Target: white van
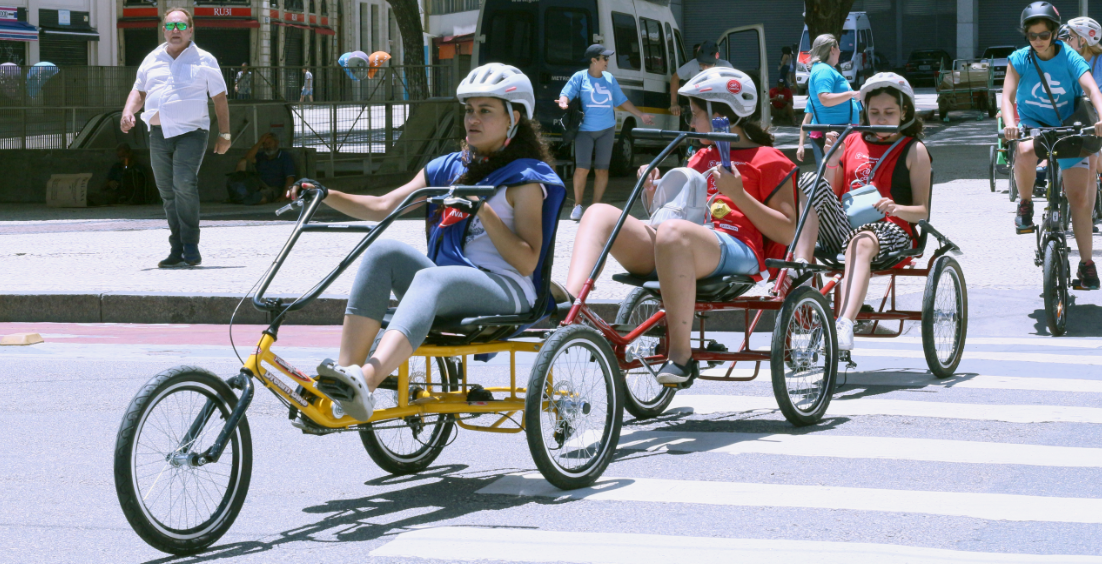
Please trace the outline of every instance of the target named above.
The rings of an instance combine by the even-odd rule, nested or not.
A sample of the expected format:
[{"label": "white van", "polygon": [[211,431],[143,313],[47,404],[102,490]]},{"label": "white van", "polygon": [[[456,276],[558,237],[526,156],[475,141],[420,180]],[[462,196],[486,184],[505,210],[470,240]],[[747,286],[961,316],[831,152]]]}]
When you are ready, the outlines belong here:
[{"label": "white van", "polygon": [[[875,44],[869,18],[865,12],[850,12],[844,22],[842,36],[839,40],[841,52],[839,60],[839,69],[855,91],[864,84],[865,80],[875,74],[874,65]],[[810,38],[805,24],[799,46],[799,51],[796,69],[797,92],[806,93],[810,70],[810,47],[814,38]]]},{"label": "white van", "polygon": [[[546,136],[554,145],[560,137],[554,124],[564,113],[555,103],[564,85],[573,74],[588,67],[583,54],[589,45],[599,43],[615,51],[608,68],[630,101],[640,110],[654,117],[656,128],[676,130],[682,125],[680,119],[670,113],[670,78],[687,59],[680,31],[666,0],[483,0],[479,15],[472,56],[476,65],[498,62],[515,65],[532,80],[536,96],[536,116]],[[666,145],[665,141],[635,140],[630,132],[638,125],[636,118],[627,112],[617,111],[617,142],[613,157],[611,174],[622,175],[631,172],[636,149],[652,151]],[[762,72],[767,72],[760,62],[766,61],[761,26],[755,26],[753,56]],[[721,56],[753,76],[756,69],[740,67],[721,45]],[[737,32],[727,44],[737,43],[739,48],[748,43]],[[759,98],[765,100],[766,84],[759,82]],[[726,32],[719,40],[724,41],[729,36]]]}]

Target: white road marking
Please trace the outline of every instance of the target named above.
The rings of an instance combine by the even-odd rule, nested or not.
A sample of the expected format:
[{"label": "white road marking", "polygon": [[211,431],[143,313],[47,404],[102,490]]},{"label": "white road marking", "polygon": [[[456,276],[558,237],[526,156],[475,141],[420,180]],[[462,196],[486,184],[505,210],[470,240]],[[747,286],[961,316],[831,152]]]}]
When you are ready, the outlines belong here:
[{"label": "white road marking", "polygon": [[665,450],[681,452],[710,452],[732,454],[764,454],[797,456],[903,460],[960,463],[1097,468],[1102,467],[1102,449],[950,440],[808,434],[803,435],[708,432],[629,431],[621,432],[618,448],[636,450]]},{"label": "white road marking", "polygon": [[[1018,423],[1038,423],[1045,422],[1102,424],[1102,408],[1040,405],[970,404],[923,401],[876,399],[850,399],[834,398],[827,411],[827,416],[869,416],[878,415],[947,418],[996,421]],[[671,403],[670,408],[690,408],[695,413],[705,414],[712,413],[756,411],[777,411],[776,399],[770,396],[684,395],[678,394]]]},{"label": "white road marking", "polygon": [[675,480],[643,478],[601,478],[593,487],[567,491],[559,490],[537,474],[504,476],[476,493],[547,497],[559,499],[661,503],[685,503],[723,506],[790,507],[939,515],[999,521],[1025,521],[1102,524],[1102,499],[1086,498],[1065,498],[1004,494],[900,490],[844,487]]},{"label": "white road marking", "polygon": [[[1102,349],[1102,339],[1096,338],[1087,338],[1065,337],[1056,338],[1050,337],[1023,338],[1001,337],[975,337],[969,336],[966,340],[966,347],[974,345],[985,346],[1012,346],[1017,347],[1030,346],[1064,348]],[[922,345],[921,337],[902,336],[890,339],[862,337],[858,336],[856,341],[861,343],[884,342],[917,345]]]},{"label": "white road marking", "polygon": [[[963,357],[964,360],[981,360],[1011,362],[1024,362],[1054,364],[1087,365],[1102,366],[1102,355],[1094,356],[1084,354],[1076,355],[1062,355],[1043,353],[1029,353],[977,351],[966,346]],[[865,348],[859,348],[852,351],[853,358],[858,360],[862,357],[882,357],[924,359],[924,353],[920,350]]]},{"label": "white road marking", "polygon": [[[894,385],[898,386],[919,385],[926,387],[965,388],[1089,393],[1102,393],[1102,380],[1036,377],[1018,377],[987,375],[961,375],[939,380],[927,372],[920,372],[904,369],[899,371],[883,370],[852,372],[845,377],[848,385]],[[725,377],[727,370],[725,366],[700,371],[703,376]],[[768,383],[770,379],[769,365],[764,362],[756,380]],[[753,373],[753,369],[737,369],[732,372],[731,377],[750,377]]]},{"label": "white road marking", "polygon": [[393,540],[370,553],[374,557],[417,558],[451,561],[462,560],[525,562],[553,562],[631,564],[731,564],[779,564],[815,562],[819,564],[881,564],[885,562],[906,562],[910,564],[1069,564],[1102,563],[1101,557],[970,552],[883,544],[761,539],[736,539],[600,532],[568,532],[511,528],[435,527],[400,533]]}]

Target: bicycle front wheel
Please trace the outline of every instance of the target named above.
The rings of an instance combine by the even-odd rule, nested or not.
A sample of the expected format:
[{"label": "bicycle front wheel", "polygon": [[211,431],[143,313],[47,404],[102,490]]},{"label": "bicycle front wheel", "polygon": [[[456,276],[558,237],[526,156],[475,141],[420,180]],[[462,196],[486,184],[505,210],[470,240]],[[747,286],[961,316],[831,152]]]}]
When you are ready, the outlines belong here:
[{"label": "bicycle front wheel", "polygon": [[1067,275],[1060,252],[1060,242],[1056,240],[1050,240],[1045,245],[1043,259],[1043,292],[1047,327],[1052,336],[1061,336],[1066,332],[1068,297],[1068,284]]},{"label": "bicycle front wheel", "polygon": [[197,458],[208,449],[223,429],[237,402],[237,397],[224,381],[209,371],[183,365],[158,374],[139,391],[127,409],[117,436],[114,466],[116,492],[125,516],[137,534],[152,547],[171,554],[188,555],[202,551],[218,540],[233,524],[247,495],[251,474],[251,436],[247,418],[242,416],[219,460],[201,465]]}]

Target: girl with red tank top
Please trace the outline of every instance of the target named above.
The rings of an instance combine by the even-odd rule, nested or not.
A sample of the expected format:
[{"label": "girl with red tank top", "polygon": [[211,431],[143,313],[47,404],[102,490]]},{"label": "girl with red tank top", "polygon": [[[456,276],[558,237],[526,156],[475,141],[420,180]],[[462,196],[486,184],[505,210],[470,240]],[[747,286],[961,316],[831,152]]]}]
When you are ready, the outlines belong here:
[{"label": "girl with red tank top", "polygon": [[[885,261],[891,253],[913,248],[916,243],[913,224],[928,217],[931,182],[931,158],[921,141],[923,123],[914,116],[914,94],[906,80],[893,73],[881,73],[869,79],[860,93],[864,108],[861,113],[861,125],[903,126],[901,132],[889,135],[864,133],[853,133],[839,141],[836,133],[829,134],[826,146],[828,152],[834,143],[843,143],[826,162],[823,180],[817,187],[813,182],[800,182],[814,208],[798,247],[813,246],[817,237],[820,247],[828,253],[845,253],[842,311],[837,323],[839,350],[853,350],[853,324],[865,299],[873,263]],[[868,184],[874,185],[881,197],[874,207],[884,215],[883,219],[852,228],[840,200],[846,192]]]}]

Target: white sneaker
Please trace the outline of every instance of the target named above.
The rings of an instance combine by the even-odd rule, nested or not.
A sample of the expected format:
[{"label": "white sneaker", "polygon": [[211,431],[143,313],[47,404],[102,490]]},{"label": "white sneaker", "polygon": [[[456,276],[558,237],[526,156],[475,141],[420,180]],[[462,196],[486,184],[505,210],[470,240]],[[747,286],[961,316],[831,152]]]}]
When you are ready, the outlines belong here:
[{"label": "white sneaker", "polygon": [[366,421],[371,418],[374,408],[374,398],[367,385],[363,375],[361,367],[355,365],[347,366],[341,366],[331,359],[327,359],[318,366],[318,374],[340,381],[354,390],[354,397],[350,400],[336,400],[346,414],[359,421]]},{"label": "white sneaker", "polygon": [[848,319],[843,317],[836,320],[836,328],[838,343],[838,350],[851,351],[854,347],[854,323]]},{"label": "white sneaker", "polygon": [[579,205],[576,205],[571,212],[570,219],[575,221],[579,221],[583,214],[583,206]]}]

